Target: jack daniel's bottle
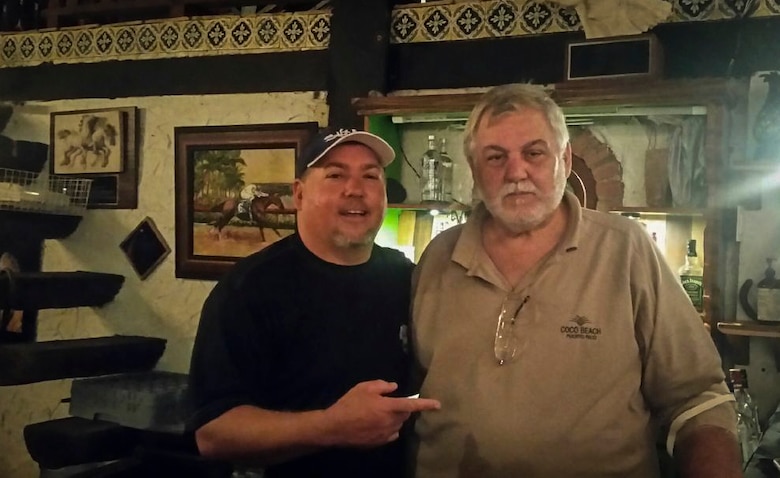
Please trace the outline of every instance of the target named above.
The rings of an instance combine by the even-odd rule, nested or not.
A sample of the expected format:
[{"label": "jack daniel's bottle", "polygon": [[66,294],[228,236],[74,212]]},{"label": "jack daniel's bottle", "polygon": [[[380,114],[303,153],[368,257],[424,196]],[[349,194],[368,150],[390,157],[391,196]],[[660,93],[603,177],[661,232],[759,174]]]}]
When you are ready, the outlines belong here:
[{"label": "jack daniel's bottle", "polygon": [[685,263],[679,270],[679,274],[682,285],[692,302],[697,311],[701,312],[703,309],[703,269],[699,260],[696,249],[696,240],[690,239],[687,244],[687,251],[685,259]]}]

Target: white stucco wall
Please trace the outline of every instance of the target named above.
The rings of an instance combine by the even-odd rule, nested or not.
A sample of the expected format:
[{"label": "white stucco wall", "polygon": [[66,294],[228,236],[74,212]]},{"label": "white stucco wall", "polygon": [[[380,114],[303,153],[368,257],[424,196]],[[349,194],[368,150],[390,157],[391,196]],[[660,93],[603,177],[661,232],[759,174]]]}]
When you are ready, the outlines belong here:
[{"label": "white stucco wall", "polygon": [[[740,257],[738,285],[742,285],[747,279],[752,279],[754,285],[763,278],[766,267],[766,258],[772,257],[780,260],[780,167],[776,173],[766,175],[761,182],[761,208],[756,210],[740,210],[740,227],[738,232]],[[780,404],[780,364],[775,361],[774,349],[780,345],[780,339],[755,337],[750,339],[750,364],[736,364],[747,370],[750,390],[758,402],[760,416],[766,421]],[[751,322],[742,308],[737,306],[737,320]],[[776,261],[772,266],[776,271],[780,271],[780,262]],[[752,304],[755,309],[755,296],[751,295]],[[758,185],[759,181],[754,181],[754,186]]]},{"label": "white stucco wall", "polygon": [[[80,308],[40,311],[38,323],[38,341],[105,336],[116,334],[141,335],[167,338],[167,348],[156,368],[186,373],[202,303],[216,282],[178,279],[174,277],[174,252],[144,281],[140,281],[118,245],[143,217],[151,216],[171,248],[175,248],[174,206],[174,127],[194,125],[228,125],[314,121],[325,126],[328,112],[324,93],[300,92],[290,93],[159,97],[75,100],[29,103],[15,107],[15,113],[3,134],[16,139],[49,143],[49,112],[127,106],[138,106],[140,118],[138,208],[133,210],[88,210],[75,234],[63,240],[45,241],[42,270],[47,271],[66,271],[81,270],[122,274],[126,279],[114,301],[101,308]],[[23,441],[23,427],[28,424],[68,416],[68,406],[60,401],[70,396],[70,379],[0,388],[0,478],[24,478],[38,476],[37,464],[30,458]]]}]

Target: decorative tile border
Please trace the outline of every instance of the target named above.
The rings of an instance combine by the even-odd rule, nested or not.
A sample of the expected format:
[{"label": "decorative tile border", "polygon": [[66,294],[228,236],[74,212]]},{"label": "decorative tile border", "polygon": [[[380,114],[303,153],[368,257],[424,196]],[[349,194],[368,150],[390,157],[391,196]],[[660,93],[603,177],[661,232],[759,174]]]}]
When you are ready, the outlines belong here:
[{"label": "decorative tile border", "polygon": [[[58,63],[87,63],[114,60],[130,60],[297,51],[327,49],[330,41],[331,12],[326,11],[284,14],[262,14],[251,16],[200,17],[61,29],[0,34],[0,68],[38,65],[45,62]],[[395,44],[464,40],[546,34],[581,30],[582,26],[575,10],[549,1],[515,0],[485,0],[481,1],[413,5],[395,8],[392,13],[390,39]],[[738,18],[747,4],[745,0],[665,0],[672,4],[672,16],[665,23],[724,20]],[[780,16],[780,0],[757,0],[747,16],[754,17]]]},{"label": "decorative tile border", "polygon": [[[479,39],[577,31],[583,29],[580,20],[574,8],[547,1],[505,0],[488,0],[484,1],[460,2],[448,4],[424,4],[400,7],[393,10],[391,24],[391,42],[395,44]],[[672,16],[664,23],[723,20],[738,18],[745,7],[746,0],[664,0],[672,4]],[[754,10],[748,13],[749,17],[780,16],[780,0],[758,0],[754,5]]]},{"label": "decorative tile border", "polygon": [[417,6],[393,9],[391,23],[391,43],[409,43],[474,39],[518,36],[522,35],[576,31],[581,29],[579,18],[573,8],[565,8],[549,2],[528,2],[505,0],[460,3],[431,6]]},{"label": "decorative tile border", "polygon": [[254,16],[195,17],[191,18],[82,27],[56,30],[42,30],[0,35],[0,67],[34,66],[45,62],[58,63],[86,63],[113,60],[131,60],[294,51],[328,49],[330,37],[330,13],[322,11],[290,14],[262,14]]}]

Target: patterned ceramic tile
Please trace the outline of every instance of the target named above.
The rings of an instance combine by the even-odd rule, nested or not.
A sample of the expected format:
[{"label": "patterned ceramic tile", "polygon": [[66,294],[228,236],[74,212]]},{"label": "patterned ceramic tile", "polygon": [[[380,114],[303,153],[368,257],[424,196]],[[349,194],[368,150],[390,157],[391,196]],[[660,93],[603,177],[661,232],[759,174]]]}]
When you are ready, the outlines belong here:
[{"label": "patterned ceramic tile", "polygon": [[780,0],[765,0],[766,7],[773,13],[776,14],[780,14]]},{"label": "patterned ceramic tile", "polygon": [[98,26],[78,27],[59,30],[44,30],[18,33],[0,34],[0,67],[34,66],[43,62],[64,63],[81,63],[113,60],[169,58],[173,57],[218,55],[327,49],[330,38],[330,13],[322,10],[295,14],[261,14],[253,16],[228,16],[179,19]]},{"label": "patterned ceramic tile", "polygon": [[478,37],[484,29],[486,21],[486,15],[484,10],[478,5],[461,5],[454,11],[454,23],[452,31],[457,38],[465,39]]},{"label": "patterned ceramic tile", "polygon": [[487,26],[489,31],[495,36],[509,36],[510,32],[513,32],[517,23],[518,14],[517,7],[514,3],[506,1],[498,1],[487,11]]},{"label": "patterned ceramic tile", "polygon": [[[43,62],[74,63],[119,60],[313,50],[328,49],[331,32],[331,13],[327,11],[177,19],[101,26],[92,26],[18,33],[0,34],[0,67],[34,66]],[[576,10],[550,1],[512,0],[475,1],[405,5],[394,9],[391,16],[390,37],[392,43],[438,42],[532,35],[583,30]],[[743,16],[760,17],[780,15],[780,0],[664,0],[672,4],[672,14],[666,23],[735,19]]]},{"label": "patterned ceramic tile", "polygon": [[445,38],[446,33],[449,29],[450,19],[445,9],[438,7],[434,7],[425,13],[422,19],[422,31],[424,36],[430,40],[440,40]]},{"label": "patterned ceramic tile", "polygon": [[673,9],[675,14],[688,21],[699,20],[705,19],[711,16],[716,9],[717,0],[676,0],[673,2]]},{"label": "patterned ceramic tile", "polygon": [[391,18],[391,40],[397,43],[408,43],[412,41],[418,30],[420,23],[420,19],[418,15],[418,9],[406,9],[402,10],[394,9]]},{"label": "patterned ceramic tile", "polygon": [[719,5],[720,10],[726,17],[738,17],[749,16],[755,11],[759,4],[759,2],[751,2],[748,0],[723,0]]},{"label": "patterned ceramic tile", "polygon": [[[511,37],[582,30],[582,25],[574,8],[562,6],[552,1],[512,0],[486,0],[432,5],[404,5],[393,10],[391,26],[391,43],[406,43],[463,40],[498,37]],[[743,0],[664,0],[672,5],[672,14],[666,23],[731,19],[743,16],[760,17],[780,14],[780,0],[758,0],[752,3],[750,10],[746,11],[750,2]],[[431,31],[434,24],[439,28],[435,31]]]},{"label": "patterned ceramic tile", "polygon": [[534,34],[542,33],[548,30],[553,22],[553,18],[556,12],[551,4],[536,2],[527,2],[522,8],[520,12],[520,26],[525,33]]},{"label": "patterned ceramic tile", "polygon": [[309,30],[311,44],[318,48],[327,48],[330,37],[330,15],[321,14],[312,19]]}]

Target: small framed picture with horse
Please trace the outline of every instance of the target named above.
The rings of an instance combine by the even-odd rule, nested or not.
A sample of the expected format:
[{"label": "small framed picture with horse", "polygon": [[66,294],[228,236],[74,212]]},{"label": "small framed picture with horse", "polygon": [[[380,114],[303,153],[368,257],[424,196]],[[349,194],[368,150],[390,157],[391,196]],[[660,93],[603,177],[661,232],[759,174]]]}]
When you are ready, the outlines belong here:
[{"label": "small framed picture with horse", "polygon": [[120,109],[106,109],[51,113],[51,140],[53,173],[59,174],[122,173],[125,161],[125,150],[124,145],[126,138],[124,111]]},{"label": "small framed picture with horse", "polygon": [[138,188],[138,110],[134,105],[112,108],[69,111],[58,111],[50,113],[50,131],[49,170],[52,174],[84,177],[92,180],[87,207],[93,209],[133,209],[137,208]]},{"label": "small framed picture with horse", "polygon": [[292,194],[292,186],[295,176],[295,158],[307,140],[319,130],[316,122],[269,124],[226,126],[175,127],[175,175],[176,277],[198,279],[216,280],[238,260],[294,232],[296,228],[296,217]]}]

